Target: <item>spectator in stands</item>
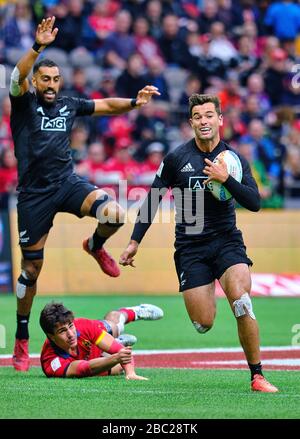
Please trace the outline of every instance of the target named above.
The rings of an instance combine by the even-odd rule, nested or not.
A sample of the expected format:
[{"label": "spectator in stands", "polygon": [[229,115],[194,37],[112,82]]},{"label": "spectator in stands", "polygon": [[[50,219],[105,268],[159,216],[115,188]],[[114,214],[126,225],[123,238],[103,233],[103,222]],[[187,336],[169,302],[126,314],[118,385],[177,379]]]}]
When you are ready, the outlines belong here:
[{"label": "spectator in stands", "polygon": [[226,71],[225,64],[221,59],[211,55],[210,52],[210,45],[211,39],[210,35],[206,34],[201,37],[201,43],[202,55],[193,60],[196,62],[190,62],[191,69],[193,73],[197,75],[201,80],[203,86],[203,90],[205,90],[216,80],[225,79]]},{"label": "spectator in stands", "polygon": [[284,79],[286,75],[288,69],[287,56],[286,52],[282,48],[277,48],[272,51],[271,56],[270,65],[267,69],[264,76],[265,86],[266,93],[267,93],[273,106],[280,105],[282,102],[282,98],[284,90]]},{"label": "spectator in stands", "polygon": [[273,182],[269,177],[267,173],[263,162],[258,159],[255,155],[255,146],[250,143],[240,143],[238,147],[238,151],[247,159],[250,165],[252,174],[256,181],[261,199],[261,208],[283,208],[283,197],[276,193],[273,187]]},{"label": "spectator in stands", "polygon": [[253,73],[248,77],[247,82],[246,94],[245,99],[247,99],[247,96],[252,95],[256,95],[259,102],[259,105],[261,109],[264,113],[266,113],[271,110],[271,105],[270,100],[265,91],[265,86],[263,77],[259,74],[257,73]]},{"label": "spectator in stands", "polygon": [[135,41],[136,48],[137,52],[141,55],[146,65],[154,57],[162,56],[160,50],[156,40],[151,36],[149,34],[149,24],[146,18],[142,17],[137,17],[133,24],[133,34]]},{"label": "spectator in stands", "polygon": [[237,27],[242,25],[244,21],[241,5],[237,2],[233,0],[218,0],[218,5],[217,9],[218,21],[220,21],[224,24],[227,31],[230,36],[233,36],[237,29]]},{"label": "spectator in stands", "polygon": [[137,179],[141,171],[140,166],[132,157],[131,152],[131,148],[133,145],[133,140],[129,137],[121,137],[116,142],[116,146],[115,155],[106,162],[105,166],[106,178],[109,178],[110,183],[118,187],[120,180],[127,180],[128,190],[136,185]]},{"label": "spectator in stands", "polygon": [[117,96],[116,89],[116,80],[114,76],[111,72],[107,71],[103,71],[99,87],[97,90],[93,90],[90,95],[90,98],[95,99],[99,99],[109,97],[113,97]]},{"label": "spectator in stands", "polygon": [[29,49],[32,45],[34,41],[34,24],[32,18],[32,14],[28,0],[19,0],[14,6],[14,11],[13,16],[8,19],[4,24],[3,34],[4,36],[4,43],[6,48],[12,47],[21,48],[25,50]]},{"label": "spectator in stands", "polygon": [[223,89],[219,92],[219,96],[222,106],[224,112],[229,108],[233,106],[240,108],[242,107],[242,95],[237,72],[233,70],[227,73],[227,80],[224,84]]},{"label": "spectator in stands", "polygon": [[11,105],[10,100],[8,96],[5,96],[2,101],[1,103],[0,120],[0,153],[3,147],[4,148],[13,148],[13,143],[11,130],[10,123],[10,119]]},{"label": "spectator in stands", "polygon": [[145,189],[149,189],[154,180],[157,171],[162,161],[165,154],[165,145],[160,142],[152,142],[147,146],[146,151],[146,158],[145,162],[141,166],[141,172],[137,179],[138,185],[145,188]]},{"label": "spectator in stands", "polygon": [[225,31],[225,27],[223,23],[219,21],[212,23],[210,30],[211,40],[209,48],[209,54],[214,57],[221,59],[226,65],[230,66],[230,64],[237,56],[237,51],[232,43],[227,36]]},{"label": "spectator in stands", "polygon": [[244,35],[239,38],[238,45],[238,52],[232,64],[235,68],[239,74],[239,79],[240,83],[244,88],[250,75],[255,72],[259,68],[261,61],[259,57],[255,53],[254,47],[253,40],[247,36]]},{"label": "spectator in stands", "polygon": [[10,149],[4,149],[0,154],[0,193],[10,193],[15,192],[17,181],[17,164],[15,156],[13,150],[9,148]]},{"label": "spectator in stands", "polygon": [[72,157],[75,164],[79,163],[87,157],[87,148],[88,142],[89,132],[85,126],[81,124],[78,124],[73,127],[71,134],[70,140],[70,144],[72,151]]},{"label": "spectator in stands", "polygon": [[87,18],[87,23],[94,34],[94,36],[98,41],[103,42],[115,29],[115,15],[119,7],[116,3],[110,0],[102,0],[94,2],[92,13]]},{"label": "spectator in stands", "polygon": [[64,89],[64,94],[74,97],[88,99],[88,95],[89,95],[88,91],[86,74],[84,69],[82,68],[74,68],[73,71],[72,79],[72,83],[69,87]]},{"label": "spectator in stands", "polygon": [[297,36],[300,31],[300,5],[295,3],[291,0],[279,0],[275,3],[271,3],[268,8],[266,12],[265,20],[265,24],[270,34],[275,34],[279,38],[281,42],[292,41],[293,43]]},{"label": "spectator in stands", "polygon": [[60,2],[55,6],[48,9],[48,14],[56,16],[56,26],[61,29],[52,45],[53,47],[57,47],[67,52],[69,52],[74,49],[83,45],[83,38],[84,8],[84,4],[83,0],[69,0],[66,2]]},{"label": "spectator in stands", "polygon": [[148,79],[146,75],[145,66],[143,59],[140,54],[136,53],[132,53],[128,59],[125,70],[121,74],[118,78],[116,82],[116,90],[118,95],[122,97],[135,96],[140,89],[144,87],[148,83]]},{"label": "spectator in stands", "polygon": [[225,114],[223,125],[221,131],[221,135],[225,142],[233,144],[233,145],[237,143],[241,136],[245,135],[247,131],[247,128],[245,124],[241,119],[240,109],[235,106],[229,106]]},{"label": "spectator in stands", "polygon": [[76,167],[76,172],[81,176],[87,179],[91,183],[103,186],[106,182],[104,177],[105,159],[105,152],[103,144],[100,142],[94,142],[88,147],[88,151],[86,159],[80,162]]},{"label": "spectator in stands", "polygon": [[216,0],[204,0],[203,5],[200,16],[198,20],[199,28],[201,33],[204,34],[209,32],[211,28],[211,26],[214,22],[219,21],[218,8],[218,4]]},{"label": "spectator in stands", "polygon": [[134,37],[129,33],[132,22],[131,16],[129,12],[124,10],[120,10],[116,16],[115,31],[110,34],[106,39],[104,43],[103,50],[105,64],[109,67],[113,67],[121,71],[126,68],[126,62],[130,56],[136,51],[136,47]]},{"label": "spectator in stands", "polygon": [[157,40],[161,37],[162,33],[162,5],[160,1],[158,0],[151,0],[147,3],[146,8],[146,16],[150,25],[150,35]]},{"label": "spectator in stands", "polygon": [[259,119],[263,120],[266,114],[264,110],[260,107],[258,96],[254,94],[248,94],[244,99],[244,107],[240,117],[241,117],[241,120],[247,127],[251,121],[251,120],[255,119]]},{"label": "spectator in stands", "polygon": [[201,94],[203,90],[202,89],[202,85],[201,81],[197,75],[191,74],[193,75],[189,75],[186,81],[185,85],[184,90],[183,90],[179,100],[179,104],[181,108],[181,111],[186,112],[188,115],[189,98],[192,94],[196,93]]},{"label": "spectator in stands", "polygon": [[253,119],[250,123],[248,129],[248,134],[247,134],[241,138],[241,142],[250,143],[254,145],[254,150],[255,158],[262,162],[264,165],[267,173],[272,182],[272,186],[276,192],[283,195],[281,185],[282,185],[281,178],[282,180],[284,154],[285,152],[277,139],[273,138],[266,132],[266,128],[263,122],[257,119]]},{"label": "spectator in stands", "polygon": [[300,131],[293,127],[289,132],[285,139],[287,146],[287,156],[286,179],[286,184],[288,191],[289,196],[293,197],[300,197]]},{"label": "spectator in stands", "polygon": [[180,32],[179,19],[175,14],[169,14],[164,17],[163,22],[163,32],[161,36],[158,41],[160,49],[163,55],[165,61],[168,65],[173,66],[188,68],[189,66],[189,57],[187,45],[184,38]]},{"label": "spectator in stands", "polygon": [[165,64],[163,60],[160,56],[154,56],[149,58],[147,63],[148,67],[147,80],[149,83],[157,87],[160,91],[160,95],[158,98],[153,100],[169,101],[170,99],[169,91],[169,87],[166,79],[164,75],[165,68],[166,68]]}]

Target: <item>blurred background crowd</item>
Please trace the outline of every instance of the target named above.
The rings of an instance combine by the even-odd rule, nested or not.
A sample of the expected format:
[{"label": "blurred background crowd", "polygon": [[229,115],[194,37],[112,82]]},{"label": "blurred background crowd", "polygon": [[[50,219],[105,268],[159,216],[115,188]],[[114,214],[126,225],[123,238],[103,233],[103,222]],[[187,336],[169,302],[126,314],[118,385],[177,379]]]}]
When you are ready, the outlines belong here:
[{"label": "blurred background crowd", "polygon": [[0,192],[14,192],[17,178],[16,165],[9,122],[10,106],[8,91],[11,71],[24,52],[33,45],[36,26],[44,16],[55,15],[59,32],[54,43],[40,55],[56,61],[63,77],[62,94],[86,98],[100,98],[118,96],[133,98],[144,85],[153,84],[159,88],[162,95],[143,108],[118,117],[84,117],[77,120],[71,135],[71,145],[77,173],[100,186],[115,187],[120,180],[127,180],[129,188],[148,188],[164,155],[193,136],[189,123],[188,98],[192,93],[212,93],[220,96],[224,120],[222,138],[246,157],[250,162],[265,208],[300,207],[300,1],[239,0],[86,0],[30,0],[8,1],[0,0],[0,58],[2,78],[0,92]]}]

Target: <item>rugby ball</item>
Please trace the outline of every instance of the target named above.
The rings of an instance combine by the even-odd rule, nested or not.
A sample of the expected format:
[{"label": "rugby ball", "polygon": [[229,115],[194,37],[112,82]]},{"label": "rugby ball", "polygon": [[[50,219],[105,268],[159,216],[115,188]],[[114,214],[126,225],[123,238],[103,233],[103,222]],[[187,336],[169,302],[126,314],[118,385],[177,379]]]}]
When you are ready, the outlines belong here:
[{"label": "rugby ball", "polygon": [[[218,162],[220,158],[224,160],[227,166],[228,173],[236,180],[239,182],[241,182],[243,174],[242,170],[242,166],[239,158],[235,152],[229,150],[225,150],[218,154],[213,161],[214,163]],[[233,197],[228,190],[220,183],[213,180],[207,184],[207,186],[211,192],[214,197],[221,201],[226,201]]]}]

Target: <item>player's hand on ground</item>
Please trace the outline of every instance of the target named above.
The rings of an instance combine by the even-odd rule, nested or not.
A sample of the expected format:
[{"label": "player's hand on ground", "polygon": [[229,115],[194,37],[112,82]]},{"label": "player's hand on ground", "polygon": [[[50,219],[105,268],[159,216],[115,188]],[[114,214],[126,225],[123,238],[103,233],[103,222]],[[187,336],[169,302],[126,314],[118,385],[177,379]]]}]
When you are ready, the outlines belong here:
[{"label": "player's hand on ground", "polygon": [[153,95],[160,96],[160,92],[159,92],[157,87],[149,85],[148,85],[138,92],[136,99],[136,106],[141,106],[147,104],[151,99]]},{"label": "player's hand on ground", "polygon": [[43,21],[38,25],[35,37],[36,44],[37,43],[43,46],[46,46],[52,43],[55,39],[58,32],[58,28],[53,28],[55,20],[54,16],[41,20]]},{"label": "player's hand on ground", "polygon": [[217,163],[215,163],[206,158],[205,159],[206,165],[204,168],[203,173],[207,175],[208,179],[203,182],[206,184],[213,180],[223,183],[227,180],[229,175],[225,161],[221,158],[222,159],[219,159]]},{"label": "player's hand on ground", "polygon": [[120,265],[126,266],[131,265],[129,266],[135,267],[134,263],[134,257],[136,254],[138,250],[138,243],[135,241],[131,241],[126,249],[122,254],[119,261]]},{"label": "player's hand on ground", "polygon": [[132,351],[131,347],[123,347],[118,353],[118,358],[119,362],[121,365],[128,364],[132,362]]},{"label": "player's hand on ground", "polygon": [[138,375],[134,372],[131,373],[126,375],[126,379],[129,380],[148,380],[148,378],[141,376]]}]

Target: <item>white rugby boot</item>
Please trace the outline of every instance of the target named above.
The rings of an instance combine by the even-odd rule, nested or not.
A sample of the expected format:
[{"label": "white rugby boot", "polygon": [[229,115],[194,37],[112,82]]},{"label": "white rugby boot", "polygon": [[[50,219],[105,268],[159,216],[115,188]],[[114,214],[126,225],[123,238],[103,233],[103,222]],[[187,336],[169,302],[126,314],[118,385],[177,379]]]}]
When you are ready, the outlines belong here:
[{"label": "white rugby boot", "polygon": [[135,320],[157,320],[162,318],[164,314],[163,310],[160,308],[154,305],[150,304],[139,304],[141,305],[126,308],[131,309],[135,312]]}]

